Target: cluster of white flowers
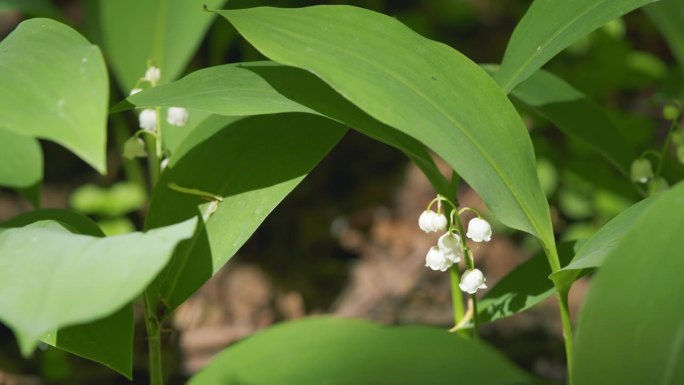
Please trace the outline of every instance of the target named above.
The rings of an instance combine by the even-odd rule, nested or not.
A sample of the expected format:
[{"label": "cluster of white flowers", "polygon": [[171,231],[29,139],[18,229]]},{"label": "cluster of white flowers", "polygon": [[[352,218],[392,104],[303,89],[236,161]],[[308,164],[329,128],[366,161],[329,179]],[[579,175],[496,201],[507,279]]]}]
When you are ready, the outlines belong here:
[{"label": "cluster of white flowers", "polygon": [[[139,114],[139,124],[140,128],[151,133],[156,133],[157,125],[157,114],[155,109],[147,108],[149,109],[143,109]],[[187,109],[180,107],[169,107],[167,111],[167,116],[166,121],[170,124],[176,126],[183,126],[187,123],[189,116]],[[156,86],[161,76],[161,72],[159,68],[151,65],[146,71],[144,77],[137,83],[148,83],[152,87]],[[143,89],[137,86],[130,91],[130,96],[131,96],[143,91]]]},{"label": "cluster of white flowers", "polygon": [[[471,268],[466,270],[461,277],[460,287],[462,291],[473,294],[479,289],[487,288],[486,279],[481,271],[475,268],[472,257],[472,253],[463,240],[463,235],[460,230],[460,225],[457,226],[454,222],[456,220],[460,221],[460,214],[466,210],[478,211],[467,208],[457,211],[454,206],[451,212],[451,224],[442,210],[442,201],[451,204],[445,197],[437,196],[420,216],[418,222],[420,229],[427,233],[446,232],[438,238],[437,245],[431,247],[427,253],[425,266],[434,270],[445,271],[457,264],[464,258],[468,259],[465,264],[470,264]],[[475,242],[487,242],[491,240],[492,232],[490,224],[485,220],[481,218],[477,216],[469,221],[465,236]],[[438,207],[436,212],[429,208],[436,202]]]}]

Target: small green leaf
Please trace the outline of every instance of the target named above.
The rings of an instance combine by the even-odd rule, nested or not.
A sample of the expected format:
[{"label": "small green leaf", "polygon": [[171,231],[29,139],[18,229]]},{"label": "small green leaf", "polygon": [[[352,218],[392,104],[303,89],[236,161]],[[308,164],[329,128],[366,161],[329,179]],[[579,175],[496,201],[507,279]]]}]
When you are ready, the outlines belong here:
[{"label": "small green leaf", "polygon": [[457,384],[519,385],[537,383],[533,379],[484,344],[477,344],[458,335],[434,328],[416,326],[388,327],[357,320],[317,317],[278,325],[257,334],[227,349],[215,358],[210,364],[191,379],[189,385],[247,384],[252,385],[290,385],[313,384],[340,385],[377,384],[409,385],[424,384],[438,385]]},{"label": "small green leaf", "polygon": [[574,280],[581,274],[582,270],[600,267],[605,259],[622,241],[626,233],[632,229],[635,223],[643,214],[653,202],[653,198],[648,198],[634,205],[621,213],[605,225],[579,248],[571,262],[560,270],[550,276],[550,278],[562,287],[571,285]]},{"label": "small green leaf", "polygon": [[43,157],[40,145],[36,139],[14,133],[10,131],[0,130],[0,185],[8,187],[19,188],[25,188],[33,186],[42,182],[43,174]]},{"label": "small green leaf", "polygon": [[99,2],[100,12],[100,25],[105,47],[112,65],[113,70],[124,92],[128,93],[144,75],[149,61],[161,70],[161,83],[175,80],[184,69],[201,42],[215,16],[211,13],[203,11],[203,4],[213,9],[223,5],[226,0],[117,0]]},{"label": "small green leaf", "polygon": [[576,338],[576,346],[572,376],[576,384],[653,384],[672,385],[684,383],[684,307],[680,306],[684,301],[684,281],[681,276],[684,268],[682,227],[684,229],[684,183],[680,183],[670,190],[655,197],[639,217],[635,219],[619,244],[609,252],[602,267],[594,277],[578,323]]},{"label": "small green leaf", "polygon": [[346,6],[316,6],[297,9],[284,9],[263,7],[240,10],[220,11],[252,45],[269,58],[282,64],[302,68],[317,75],[343,96],[376,119],[421,142],[441,156],[483,199],[499,220],[508,226],[528,232],[540,238],[554,260],[555,246],[548,206],[537,176],[534,154],[529,135],[515,109],[494,81],[480,67],[452,48],[420,36],[393,18],[364,9]]},{"label": "small green leaf", "polygon": [[500,69],[494,77],[507,94],[521,82],[530,76],[557,54],[579,39],[610,21],[646,4],[651,3],[655,0],[575,0],[569,1],[547,0],[535,0],[516,27],[508,44]]},{"label": "small green leaf", "polygon": [[105,172],[105,155],[108,85],[108,77],[103,58],[99,50],[71,28],[50,19],[31,19],[21,23],[15,30],[0,43],[0,90],[0,129],[14,132],[23,135],[48,139],[64,146],[77,155],[101,173]]},{"label": "small green leaf", "polygon": [[[216,117],[195,129],[185,140],[189,145],[182,145],[161,177],[151,200],[146,228],[155,228],[199,215],[205,218],[192,240],[181,243],[170,265],[150,289],[150,298],[159,300],[171,310],[179,305],[230,259],[247,240],[271,211],[289,194],[340,139],[346,131],[345,127],[328,119],[309,114],[291,113],[251,117],[236,121],[226,127],[225,121],[212,122]],[[221,199],[211,200],[215,196]],[[153,298],[156,291],[158,298]]]},{"label": "small green leaf", "polygon": [[197,222],[193,219],[182,223],[144,233],[135,233],[122,236],[103,238],[74,234],[54,221],[41,221],[19,228],[11,228],[0,231],[0,319],[14,331],[24,355],[30,354],[40,338],[55,330],[96,320],[114,313],[137,296],[166,264],[178,242],[191,236]]}]

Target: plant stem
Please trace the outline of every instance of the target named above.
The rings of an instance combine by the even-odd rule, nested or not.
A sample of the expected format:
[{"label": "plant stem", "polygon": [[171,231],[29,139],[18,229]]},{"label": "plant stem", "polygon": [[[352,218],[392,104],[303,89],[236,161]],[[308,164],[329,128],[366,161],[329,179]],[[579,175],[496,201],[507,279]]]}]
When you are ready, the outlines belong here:
[{"label": "plant stem", "polygon": [[161,332],[161,328],[158,320],[156,316],[152,311],[151,307],[147,299],[147,295],[145,295],[145,323],[147,334],[149,362],[149,367],[150,385],[163,385],[162,368]]},{"label": "plant stem", "polygon": [[661,150],[655,175],[654,180],[658,180],[661,175],[662,169],[664,164],[664,160],[666,156],[669,146],[672,132],[677,128],[681,114],[681,108],[675,119],[673,119],[671,124],[668,130]]},{"label": "plant stem", "polygon": [[[163,385],[162,355],[161,342],[161,323],[156,313],[156,303],[150,303],[150,296],[146,289],[143,293],[145,323],[148,341],[148,354],[150,385]],[[157,135],[146,135],[147,139],[148,157],[148,164],[150,179],[150,197],[159,177],[161,157],[162,152],[161,147],[162,140],[161,133],[160,109],[156,108],[157,120],[157,125],[156,129]]]},{"label": "plant stem", "polygon": [[572,384],[571,372],[573,359],[573,335],[572,326],[570,318],[568,299],[569,288],[565,289],[556,286],[556,293],[559,305],[562,324],[567,366],[567,376],[568,384]]},{"label": "plant stem", "polygon": [[451,283],[452,299],[454,315],[454,325],[458,325],[465,315],[465,308],[461,291],[459,286],[460,282],[460,273],[458,268],[458,264],[454,264],[450,269],[450,279]]},{"label": "plant stem", "polygon": [[[472,251],[469,248],[465,239],[465,234],[460,216],[456,215],[454,217],[460,237],[461,245],[463,249],[465,261],[466,269],[474,269],[474,263]],[[473,339],[477,340],[479,336],[479,325],[478,316],[477,299],[476,294],[471,294],[470,296],[472,308],[473,335]]]}]

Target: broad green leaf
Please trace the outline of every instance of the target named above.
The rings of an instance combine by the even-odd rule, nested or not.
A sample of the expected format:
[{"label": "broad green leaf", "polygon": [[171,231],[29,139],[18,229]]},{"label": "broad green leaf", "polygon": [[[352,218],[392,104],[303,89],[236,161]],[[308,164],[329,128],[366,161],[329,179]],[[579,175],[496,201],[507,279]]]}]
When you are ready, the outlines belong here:
[{"label": "broad green leaf", "polygon": [[631,163],[637,155],[605,111],[599,106],[580,92],[559,78],[549,72],[540,70],[521,83],[512,91],[512,95],[534,109],[550,121],[566,134],[582,141],[594,148],[617,168],[623,175],[628,176]]},{"label": "broad green leaf", "polygon": [[579,39],[587,35],[608,22],[644,5],[651,3],[658,0],[574,0],[570,1],[550,0],[535,0],[516,27],[507,46],[500,70],[494,77],[503,90],[507,93],[514,89],[518,84],[526,79],[557,54]]},{"label": "broad green leaf", "polygon": [[21,188],[26,188],[41,183],[43,176],[43,157],[40,145],[36,139],[14,133],[10,131],[0,130],[0,185],[8,187]]},{"label": "broad green leaf", "polygon": [[[330,120],[309,114],[291,113],[244,118],[226,126],[219,122],[198,126],[185,140],[192,143],[179,152],[180,158],[173,157],[168,169],[162,174],[151,201],[146,227],[152,229],[199,215],[205,216],[192,240],[181,243],[170,265],[155,283],[151,293],[157,292],[160,301],[171,309],[179,305],[232,257],[273,209],[289,194],[340,139],[346,131],[344,127]],[[213,214],[208,211],[213,195],[222,198]]]},{"label": "broad green leaf", "polygon": [[401,150],[418,165],[440,193],[447,195],[448,184],[437,168],[423,145],[414,139],[372,118],[342,97],[314,75],[298,68],[281,66],[270,62],[260,62],[218,66],[197,71],[173,83],[153,88],[128,98],[129,101],[138,107],[170,106],[182,106],[194,111],[231,116],[242,116],[268,114],[287,112],[304,112],[322,115],[345,124],[371,137]]},{"label": "broad green leaf", "polygon": [[647,14],[653,21],[655,25],[660,31],[670,47],[672,53],[677,59],[681,67],[684,67],[684,3],[680,0],[661,0],[653,4],[649,5],[643,8]]},{"label": "broad green leaf", "polygon": [[434,328],[417,326],[389,327],[358,320],[323,317],[316,317],[277,325],[250,337],[228,348],[214,359],[210,364],[191,379],[189,385],[247,384],[252,385],[291,385],[310,384],[333,385],[381,384],[405,385],[426,384],[436,385],[457,384],[530,384],[536,382],[493,350],[485,345],[475,343],[458,335]]},{"label": "broad green leaf", "polygon": [[126,304],[123,308],[111,315],[88,323],[70,326],[48,334],[40,338],[43,342],[76,355],[98,362],[132,380],[132,362],[134,335],[134,313],[132,304]]},{"label": "broad green leaf", "polygon": [[579,248],[571,262],[560,270],[551,275],[550,278],[561,286],[569,286],[581,274],[582,270],[601,267],[606,257],[612,253],[615,249],[623,240],[628,232],[632,230],[637,219],[640,218],[653,202],[653,198],[648,198],[634,205],[621,213],[605,225]]},{"label": "broad green leaf", "polygon": [[117,0],[115,1],[100,1],[100,17],[103,40],[114,72],[124,92],[129,92],[146,72],[148,61],[161,69],[161,82],[167,82],[176,79],[184,69],[199,45],[214,18],[213,14],[203,11],[203,5],[213,8],[222,6],[225,0]]},{"label": "broad green leaf", "polygon": [[[529,309],[551,296],[555,293],[553,282],[546,278],[551,272],[549,265],[543,255],[537,255],[521,264],[505,276],[480,299],[478,306],[479,321],[482,323],[495,321]],[[574,242],[569,243],[562,243],[558,245],[559,258],[563,266],[572,258],[572,247]]]},{"label": "broad green leaf", "polygon": [[264,7],[232,11],[220,11],[248,41],[269,58],[282,64],[303,68],[319,76],[343,96],[376,119],[418,140],[437,153],[481,196],[498,219],[508,226],[528,232],[541,238],[550,253],[556,253],[548,206],[537,176],[533,149],[528,133],[515,109],[496,83],[477,65],[450,47],[421,37],[393,18],[360,8],[345,6],[317,6],[298,9],[281,9]]},{"label": "broad green leaf", "polygon": [[[66,351],[100,363],[120,373],[130,379],[132,378],[132,363],[134,320],[132,304],[126,304],[122,309],[109,316],[84,324],[67,327],[41,337],[42,341]],[[73,233],[100,237],[105,236],[97,224],[85,216],[73,211],[62,209],[40,209],[20,215],[1,224],[1,228],[13,228],[26,226],[41,220],[54,220]]]},{"label": "broad green leaf", "polygon": [[101,173],[105,173],[106,128],[108,89],[108,76],[100,50],[69,27],[49,19],[31,19],[23,22],[0,43],[0,129],[14,132],[18,134],[51,140],[69,149]]},{"label": "broad green leaf", "polygon": [[54,330],[91,321],[105,317],[120,309],[138,295],[166,264],[178,242],[191,236],[196,223],[195,219],[145,233],[134,233],[122,236],[103,238],[74,234],[55,221],[41,221],[19,228],[11,228],[0,231],[0,319],[15,332],[23,354],[27,355],[31,353],[39,339]]},{"label": "broad green leaf", "polygon": [[575,384],[651,384],[672,385],[684,383],[684,306],[684,282],[682,275],[684,268],[682,227],[684,229],[684,183],[680,183],[670,190],[656,197],[625,234],[622,241],[607,256],[602,267],[593,279],[577,328],[574,364],[571,369]]}]

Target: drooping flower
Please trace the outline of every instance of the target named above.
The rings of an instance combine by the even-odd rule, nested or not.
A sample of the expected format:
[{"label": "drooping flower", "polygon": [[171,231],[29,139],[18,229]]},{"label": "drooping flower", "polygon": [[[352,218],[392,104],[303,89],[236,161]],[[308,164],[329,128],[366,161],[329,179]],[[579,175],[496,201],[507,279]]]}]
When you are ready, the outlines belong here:
[{"label": "drooping flower", "polygon": [[160,70],[158,67],[152,66],[146,70],[144,79],[153,85],[156,85],[160,78]]},{"label": "drooping flower", "polygon": [[447,232],[438,239],[438,248],[444,255],[448,259],[453,263],[457,263],[460,262],[462,253],[459,235],[451,232]]},{"label": "drooping flower", "polygon": [[492,230],[490,224],[485,220],[477,217],[470,220],[468,224],[468,229],[466,235],[467,237],[476,242],[487,242],[491,240]]},{"label": "drooping flower", "polygon": [[459,286],[461,290],[469,294],[473,294],[477,292],[478,289],[486,289],[487,287],[485,283],[486,279],[483,274],[479,269],[472,269],[470,270],[466,270],[462,276]]},{"label": "drooping flower", "polygon": [[177,126],[184,126],[187,122],[189,115],[187,109],[180,107],[170,107],[167,112],[167,122],[172,125]]},{"label": "drooping flower", "polygon": [[433,270],[446,271],[452,264],[451,260],[444,255],[437,246],[432,246],[428,252],[426,256],[426,261],[425,266],[429,267]]},{"label": "drooping flower", "polygon": [[431,210],[426,210],[420,215],[419,220],[419,226],[424,232],[428,233],[432,232],[445,231],[447,226],[447,219],[445,215],[441,213],[437,213]]},{"label": "drooping flower", "polygon": [[155,132],[157,123],[157,114],[155,109],[145,109],[140,112],[139,117],[139,126],[143,129],[148,131]]},{"label": "drooping flower", "polygon": [[653,168],[651,162],[645,158],[635,159],[631,165],[630,172],[630,177],[633,182],[643,183],[647,183],[650,179],[654,177]]},{"label": "drooping flower", "polygon": [[138,87],[134,88],[130,91],[129,97],[130,96],[132,96],[138,93],[144,91],[140,88],[136,88]]}]

